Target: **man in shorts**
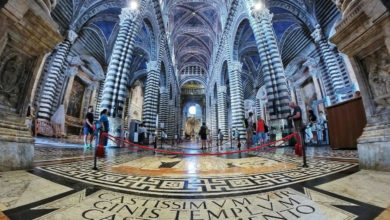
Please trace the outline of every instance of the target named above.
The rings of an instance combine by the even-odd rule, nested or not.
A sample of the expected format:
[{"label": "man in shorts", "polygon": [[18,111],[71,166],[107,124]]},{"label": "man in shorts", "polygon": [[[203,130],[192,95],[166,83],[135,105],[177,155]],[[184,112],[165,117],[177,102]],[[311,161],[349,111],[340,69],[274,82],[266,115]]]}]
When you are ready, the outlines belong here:
[{"label": "man in shorts", "polygon": [[[94,122],[93,108],[94,107],[90,106],[88,108],[88,113],[86,114],[84,128],[84,148],[92,147],[92,143],[94,130],[93,120]],[[88,133],[90,136],[90,143],[91,144],[87,145],[87,139]]]}]

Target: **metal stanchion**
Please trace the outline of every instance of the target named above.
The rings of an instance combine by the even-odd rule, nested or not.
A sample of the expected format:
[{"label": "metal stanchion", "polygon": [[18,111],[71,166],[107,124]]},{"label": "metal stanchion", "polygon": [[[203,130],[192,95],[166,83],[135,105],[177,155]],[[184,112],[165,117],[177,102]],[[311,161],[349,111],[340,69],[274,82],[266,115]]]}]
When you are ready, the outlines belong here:
[{"label": "metal stanchion", "polygon": [[98,170],[97,165],[97,150],[99,146],[100,145],[102,144],[101,135],[101,131],[98,131],[97,133],[96,144],[94,154],[94,167],[91,169],[96,170]]}]

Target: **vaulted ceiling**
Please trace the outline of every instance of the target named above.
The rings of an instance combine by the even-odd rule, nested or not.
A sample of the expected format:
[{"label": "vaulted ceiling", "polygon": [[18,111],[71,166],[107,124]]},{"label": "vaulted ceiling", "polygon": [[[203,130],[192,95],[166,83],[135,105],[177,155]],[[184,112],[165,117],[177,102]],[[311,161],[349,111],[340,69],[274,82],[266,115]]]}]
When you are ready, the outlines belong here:
[{"label": "vaulted ceiling", "polygon": [[[173,56],[173,61],[182,77],[184,83],[192,77],[204,82],[209,80],[205,77],[209,75],[212,57],[221,38],[223,23],[226,19],[233,0],[159,0],[162,11],[169,43],[169,49]],[[75,29],[79,36],[71,50],[71,55],[88,55],[95,58],[105,70],[108,64],[119,28],[118,22],[122,7],[127,7],[129,0],[60,0],[52,13],[52,17],[59,25],[61,33],[65,35],[66,30]],[[317,23],[324,27],[328,35],[339,13],[331,0],[266,0],[267,6],[274,15],[273,24],[279,45],[283,62],[285,66],[302,52],[309,44],[313,44],[310,34]],[[236,43],[238,48],[235,55],[243,64],[243,76],[244,88],[245,97],[251,94],[253,89],[261,85],[260,61],[250,23],[246,20],[242,23],[238,33],[231,33],[239,36]],[[137,72],[146,69],[146,63],[156,55],[149,51],[158,49],[153,46],[158,36],[151,36],[153,32],[150,21],[144,20],[137,37],[137,46],[132,63],[132,71]]]},{"label": "vaulted ceiling", "polygon": [[[201,69],[207,71],[209,67],[215,44],[219,38],[221,33],[220,9],[218,7],[217,1],[200,1],[176,1],[171,3],[169,10],[169,20],[168,24],[169,28],[171,45],[173,48],[175,60],[178,67],[178,70],[184,74],[188,72],[188,67],[201,67],[196,69]],[[200,72],[204,74],[204,71]]]}]

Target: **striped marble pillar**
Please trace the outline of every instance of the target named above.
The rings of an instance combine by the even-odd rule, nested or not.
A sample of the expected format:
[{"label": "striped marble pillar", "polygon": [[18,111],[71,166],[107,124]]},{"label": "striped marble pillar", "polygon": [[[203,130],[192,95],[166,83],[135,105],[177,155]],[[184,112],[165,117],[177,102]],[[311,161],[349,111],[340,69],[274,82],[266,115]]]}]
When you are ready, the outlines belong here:
[{"label": "striped marble pillar", "polygon": [[148,132],[153,133],[155,132],[156,126],[156,120],[158,103],[159,83],[159,69],[160,69],[158,61],[149,61],[147,64],[147,72],[148,70],[145,91],[144,103],[143,112],[143,122]]},{"label": "striped marble pillar", "polygon": [[101,109],[107,109],[110,118],[120,118],[122,114],[124,101],[127,95],[127,88],[128,74],[130,70],[130,65],[134,46],[136,33],[141,24],[141,20],[139,17],[140,12],[136,10],[132,10],[128,8],[123,8],[120,17],[120,29],[114,47],[111,59],[108,67],[108,71],[104,86],[103,95],[101,105]]},{"label": "striped marble pillar", "polygon": [[332,51],[328,42],[321,29],[320,25],[316,24],[316,28],[312,34],[311,35],[316,44],[318,44],[322,57],[328,72],[330,78],[333,91],[335,93],[344,87],[343,77],[340,68],[338,60],[336,56]]},{"label": "striped marble pillar", "polygon": [[227,117],[227,111],[226,106],[227,108],[226,91],[226,86],[219,86],[218,89],[217,98],[218,96],[218,128],[223,132],[225,137],[226,137],[228,133],[228,129],[227,124],[228,124]]},{"label": "striped marble pillar", "polygon": [[52,113],[53,103],[55,103],[55,97],[58,96],[57,92],[57,88],[59,84],[59,80],[63,78],[64,73],[63,69],[66,64],[66,59],[69,53],[71,46],[74,42],[78,36],[73,30],[69,30],[66,39],[57,46],[56,51],[53,58],[45,80],[39,105],[38,117],[42,119],[50,120],[51,115]]},{"label": "striped marble pillar", "polygon": [[[110,134],[117,137],[122,137],[124,133],[122,114],[125,101],[128,94],[127,85],[129,74],[136,33],[138,31],[142,21],[139,15],[142,12],[128,8],[123,8],[120,17],[120,28],[114,47],[104,85],[101,105],[101,109],[107,109],[110,123]],[[116,144],[109,142],[109,146]]]},{"label": "striped marble pillar", "polygon": [[256,41],[262,65],[262,70],[268,98],[268,103],[267,103],[271,119],[284,119],[289,113],[289,108],[290,96],[285,75],[282,61],[272,23],[273,14],[266,8],[256,10],[253,6],[253,2],[248,0],[247,6],[250,16],[250,21]]},{"label": "striped marble pillar", "polygon": [[229,73],[231,97],[232,124],[232,129],[234,130],[237,128],[240,134],[240,136],[244,137],[246,133],[246,130],[244,126],[244,119],[245,115],[244,109],[243,92],[241,75],[242,67],[242,63],[237,61],[233,61],[229,63]]},{"label": "striped marble pillar", "polygon": [[218,114],[218,109],[217,100],[213,99],[211,101],[211,128],[209,128],[211,132],[212,137],[215,139],[217,136],[218,122],[217,124],[218,118],[217,120]]},{"label": "striped marble pillar", "polygon": [[168,102],[168,125],[167,130],[168,138],[170,139],[174,138],[175,132],[174,128],[175,124],[175,112],[174,99],[170,99]]},{"label": "striped marble pillar", "polygon": [[161,87],[160,90],[160,98],[159,115],[159,123],[164,123],[164,128],[166,131],[168,124],[168,102],[169,96],[168,89],[165,87]]}]

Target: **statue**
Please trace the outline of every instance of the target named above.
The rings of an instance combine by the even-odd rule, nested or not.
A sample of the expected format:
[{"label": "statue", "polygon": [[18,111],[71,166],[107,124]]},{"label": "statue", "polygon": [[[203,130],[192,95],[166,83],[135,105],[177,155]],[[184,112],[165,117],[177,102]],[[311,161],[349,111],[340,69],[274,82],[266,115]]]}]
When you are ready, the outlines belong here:
[{"label": "statue", "polygon": [[21,60],[16,57],[16,56],[7,60],[0,68],[0,97],[1,103],[2,103],[10,107],[16,107],[18,101],[19,93],[21,89],[19,84],[18,79],[20,79],[21,70],[20,66],[23,66]]},{"label": "statue", "polygon": [[383,49],[368,57],[365,61],[368,68],[368,79],[374,98],[375,102],[377,106],[377,113],[381,113],[384,109],[389,108],[390,102],[390,60],[387,50]]}]

